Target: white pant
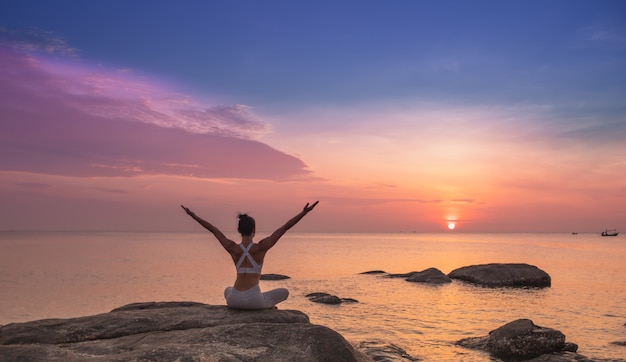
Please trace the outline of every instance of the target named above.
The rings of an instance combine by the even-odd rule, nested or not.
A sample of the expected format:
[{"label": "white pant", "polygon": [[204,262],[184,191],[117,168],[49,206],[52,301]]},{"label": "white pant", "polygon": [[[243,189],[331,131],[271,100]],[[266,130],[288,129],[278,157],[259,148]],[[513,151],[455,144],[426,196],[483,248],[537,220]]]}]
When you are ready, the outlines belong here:
[{"label": "white pant", "polygon": [[224,294],[228,307],[236,309],[265,309],[272,308],[277,304],[287,299],[289,294],[288,290],[284,288],[278,288],[262,293],[260,290],[259,284],[244,291],[241,291],[233,287],[226,288]]}]

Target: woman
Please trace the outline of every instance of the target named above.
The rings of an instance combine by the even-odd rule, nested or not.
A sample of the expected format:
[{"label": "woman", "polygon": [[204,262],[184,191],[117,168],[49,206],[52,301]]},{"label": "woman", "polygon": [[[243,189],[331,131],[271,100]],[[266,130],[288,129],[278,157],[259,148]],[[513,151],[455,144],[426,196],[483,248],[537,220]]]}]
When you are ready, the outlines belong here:
[{"label": "woman", "polygon": [[287,289],[281,288],[262,293],[259,287],[261,272],[265,255],[269,249],[273,247],[282,236],[317,205],[319,200],[311,205],[307,203],[301,212],[292,218],[270,235],[257,243],[252,242],[255,234],[255,220],[246,214],[239,214],[238,230],[242,237],[242,242],[238,244],[228,238],[216,227],[196,215],[189,209],[181,205],[187,214],[212,233],[231,256],[237,271],[237,276],[234,286],[226,288],[225,296],[228,307],[239,309],[262,309],[273,308],[277,304],[287,299],[289,293]]}]

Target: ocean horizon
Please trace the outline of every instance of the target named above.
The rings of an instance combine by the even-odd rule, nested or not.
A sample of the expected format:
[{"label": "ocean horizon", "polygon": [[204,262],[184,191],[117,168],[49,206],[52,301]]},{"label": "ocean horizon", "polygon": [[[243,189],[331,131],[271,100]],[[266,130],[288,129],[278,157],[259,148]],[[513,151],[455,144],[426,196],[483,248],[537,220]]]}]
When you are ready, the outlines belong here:
[{"label": "ocean horizon", "polygon": [[[261,290],[284,287],[290,290],[290,297],[278,308],[299,310],[309,315],[311,322],[333,328],[351,342],[378,340],[396,344],[413,356],[429,361],[494,361],[489,355],[453,345],[458,339],[488,335],[490,331],[516,319],[527,318],[539,326],[557,329],[566,334],[566,341],[579,345],[578,353],[593,359],[624,360],[626,347],[611,343],[626,340],[626,247],[623,236],[602,237],[597,233],[462,233],[456,231],[437,233],[287,233],[267,255],[263,272],[286,275],[289,279],[277,281],[261,281]],[[235,269],[228,255],[208,232],[0,232],[0,325],[49,318],[68,318],[103,313],[126,304],[155,301],[192,301],[224,306],[223,290],[234,282]],[[487,263],[525,263],[536,266],[549,274],[552,280],[551,288],[485,288],[457,281],[444,285],[429,285],[361,273],[372,270],[382,270],[388,273],[405,273],[434,267],[446,274],[459,267]],[[355,298],[359,303],[329,305],[312,303],[305,295],[314,292],[325,292],[344,298]]]}]

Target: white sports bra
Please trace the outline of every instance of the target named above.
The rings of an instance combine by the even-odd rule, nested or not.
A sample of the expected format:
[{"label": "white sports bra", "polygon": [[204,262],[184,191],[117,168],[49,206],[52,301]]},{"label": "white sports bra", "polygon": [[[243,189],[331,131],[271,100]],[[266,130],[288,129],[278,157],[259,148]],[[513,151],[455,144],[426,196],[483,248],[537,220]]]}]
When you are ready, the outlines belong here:
[{"label": "white sports bra", "polygon": [[[261,274],[262,264],[258,264],[252,257],[249,253],[250,248],[255,244],[251,242],[246,248],[243,244],[239,244],[239,245],[243,251],[243,253],[237,262],[236,267],[237,273],[244,273]],[[250,262],[253,267],[241,267],[243,262],[247,258]]]}]

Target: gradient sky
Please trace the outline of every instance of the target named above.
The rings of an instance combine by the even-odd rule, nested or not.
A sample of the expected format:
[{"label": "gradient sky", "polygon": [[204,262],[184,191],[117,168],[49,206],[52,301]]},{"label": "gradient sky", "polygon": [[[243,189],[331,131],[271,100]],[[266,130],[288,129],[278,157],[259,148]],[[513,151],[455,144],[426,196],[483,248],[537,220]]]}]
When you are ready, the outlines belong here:
[{"label": "gradient sky", "polygon": [[448,222],[456,223],[456,231],[598,232],[607,228],[626,229],[626,1],[270,1],[12,1],[0,5],[0,230],[199,230],[177,205],[183,203],[227,232],[235,230],[236,212],[248,212],[257,219],[259,231],[271,231],[299,211],[306,202],[321,200],[315,211],[296,227],[298,231],[341,232],[426,232],[447,230]]}]

